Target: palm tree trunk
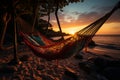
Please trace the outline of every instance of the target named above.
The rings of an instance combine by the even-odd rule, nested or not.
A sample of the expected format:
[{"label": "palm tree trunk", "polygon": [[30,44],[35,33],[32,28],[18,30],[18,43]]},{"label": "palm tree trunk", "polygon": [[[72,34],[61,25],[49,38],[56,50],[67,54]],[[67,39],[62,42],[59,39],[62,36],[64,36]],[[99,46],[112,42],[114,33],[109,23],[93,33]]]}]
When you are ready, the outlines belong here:
[{"label": "palm tree trunk", "polygon": [[13,59],[7,64],[13,65],[20,64],[21,63],[18,58],[17,53],[17,48],[18,50],[17,43],[17,28],[15,20],[15,16],[16,15],[12,14],[13,20],[12,19],[14,26],[14,36],[13,34],[14,38],[14,42],[13,40],[14,47],[13,50],[14,48]]},{"label": "palm tree trunk", "polygon": [[50,12],[48,12],[48,19],[47,30],[48,30],[50,19]]},{"label": "palm tree trunk", "polygon": [[46,36],[48,34],[48,30],[50,19],[50,12],[48,12],[48,21],[46,22],[48,22],[46,30]]},{"label": "palm tree trunk", "polygon": [[[4,50],[8,50],[14,47],[13,46],[13,45],[6,47],[3,46],[4,42],[5,35],[8,24],[8,23],[11,19],[11,15],[10,15],[6,12],[4,16],[3,15],[4,27],[1,37],[0,44],[0,49]],[[9,17],[8,19],[6,18]]]},{"label": "palm tree trunk", "polygon": [[55,15],[57,20],[57,22],[61,35],[61,37],[64,41],[63,33],[62,35],[62,30],[60,24],[60,22],[58,16],[58,3],[55,11]]},{"label": "palm tree trunk", "polygon": [[17,31],[16,22],[14,20],[14,60],[18,61],[17,54]]},{"label": "palm tree trunk", "polygon": [[[12,20],[14,28],[14,44],[13,42],[14,46],[14,49],[13,60],[11,60],[9,64],[14,64],[12,65],[19,64],[19,60],[17,54],[17,48],[18,50],[17,43],[17,28],[15,18],[16,18],[15,11],[13,4],[12,4],[11,11],[11,15],[13,19]],[[13,3],[15,2],[11,2]]]},{"label": "palm tree trunk", "polygon": [[35,25],[37,18],[38,5],[37,3],[39,2],[36,0],[34,1],[33,10],[33,15],[34,19],[32,27],[32,32],[34,32]]}]

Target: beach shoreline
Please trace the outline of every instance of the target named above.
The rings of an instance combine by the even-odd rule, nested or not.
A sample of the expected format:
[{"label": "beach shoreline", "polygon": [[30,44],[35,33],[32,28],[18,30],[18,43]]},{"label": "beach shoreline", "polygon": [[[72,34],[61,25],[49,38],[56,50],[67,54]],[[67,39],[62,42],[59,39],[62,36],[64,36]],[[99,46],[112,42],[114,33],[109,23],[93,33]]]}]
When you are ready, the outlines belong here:
[{"label": "beach shoreline", "polygon": [[[59,60],[59,64],[57,67],[55,60],[51,61],[47,61],[47,60],[41,58],[34,55],[33,54],[29,49],[26,49],[26,51],[22,51],[18,53],[19,58],[22,62],[22,63],[18,65],[12,66],[13,72],[10,72],[9,74],[9,69],[7,73],[2,70],[3,72],[0,73],[0,80],[101,80],[99,79],[105,80],[109,80],[106,77],[98,73],[95,68],[97,68],[94,65],[94,60],[97,58],[105,59],[110,60],[115,60],[112,57],[108,56],[100,55],[96,55],[95,52],[91,52],[91,51],[89,48],[87,53],[82,52],[81,51],[77,57],[73,56],[67,59]],[[8,62],[13,58],[11,53],[9,56],[9,54],[6,56],[2,56],[0,59],[1,66],[3,66],[2,63],[4,63]],[[2,68],[3,67],[0,67],[0,71]]]}]

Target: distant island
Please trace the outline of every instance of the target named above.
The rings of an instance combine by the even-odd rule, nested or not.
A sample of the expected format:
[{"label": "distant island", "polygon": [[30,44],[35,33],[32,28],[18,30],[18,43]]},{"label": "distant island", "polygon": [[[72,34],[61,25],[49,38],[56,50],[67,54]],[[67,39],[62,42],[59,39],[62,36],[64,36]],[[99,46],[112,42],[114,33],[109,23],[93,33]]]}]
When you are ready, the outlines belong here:
[{"label": "distant island", "polygon": [[45,35],[50,38],[51,37],[58,37],[62,35],[65,36],[69,36],[71,34],[63,32],[62,33],[59,31],[49,30],[51,31],[49,31],[46,33],[42,32],[43,34],[47,34]]}]

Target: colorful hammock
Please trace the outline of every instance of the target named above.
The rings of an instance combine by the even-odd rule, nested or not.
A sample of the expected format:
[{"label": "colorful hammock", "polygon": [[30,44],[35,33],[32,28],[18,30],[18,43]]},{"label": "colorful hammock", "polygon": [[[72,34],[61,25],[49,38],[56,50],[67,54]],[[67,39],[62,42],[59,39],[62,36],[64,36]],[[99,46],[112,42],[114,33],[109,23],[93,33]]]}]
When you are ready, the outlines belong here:
[{"label": "colorful hammock", "polygon": [[20,34],[23,38],[24,41],[33,52],[36,56],[44,58],[48,60],[60,59],[64,59],[69,57],[83,49],[85,45],[89,43],[89,42],[93,37],[95,34],[105,22],[112,14],[117,8],[118,10],[118,8],[116,5],[111,11],[101,18],[91,24],[79,31],[75,33],[75,35],[70,37],[70,38],[67,39],[60,42],[56,42],[56,43],[51,41],[44,36],[39,33],[39,36],[41,40],[44,45],[41,45],[38,41],[37,42],[35,38],[31,37],[28,35],[22,32],[20,32]]}]

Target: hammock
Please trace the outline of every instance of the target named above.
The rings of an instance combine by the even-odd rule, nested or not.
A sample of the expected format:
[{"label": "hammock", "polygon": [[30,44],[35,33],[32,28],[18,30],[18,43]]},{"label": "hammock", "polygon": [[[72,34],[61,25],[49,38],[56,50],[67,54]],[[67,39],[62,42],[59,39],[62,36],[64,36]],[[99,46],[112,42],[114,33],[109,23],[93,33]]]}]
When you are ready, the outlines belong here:
[{"label": "hammock", "polygon": [[28,39],[29,39],[30,42],[35,44],[36,45],[40,45],[42,46],[49,45],[54,43],[56,43],[48,39],[43,35],[41,33],[37,33],[37,35],[32,35],[34,34],[30,35],[26,34],[22,32],[20,32],[20,34]]},{"label": "hammock", "polygon": [[69,57],[73,55],[83,49],[86,44],[89,43],[89,42],[93,37],[95,34],[105,22],[112,14],[117,8],[116,5],[111,11],[101,18],[91,24],[79,31],[75,33],[75,35],[70,37],[70,38],[67,39],[60,42],[53,42],[48,39],[40,33],[38,34],[41,40],[41,42],[45,45],[41,45],[38,41],[37,42],[35,38],[31,37],[28,35],[22,32],[20,32],[20,34],[23,38],[23,39],[26,44],[33,52],[36,56],[44,58],[48,60],[60,59],[64,59]]}]

